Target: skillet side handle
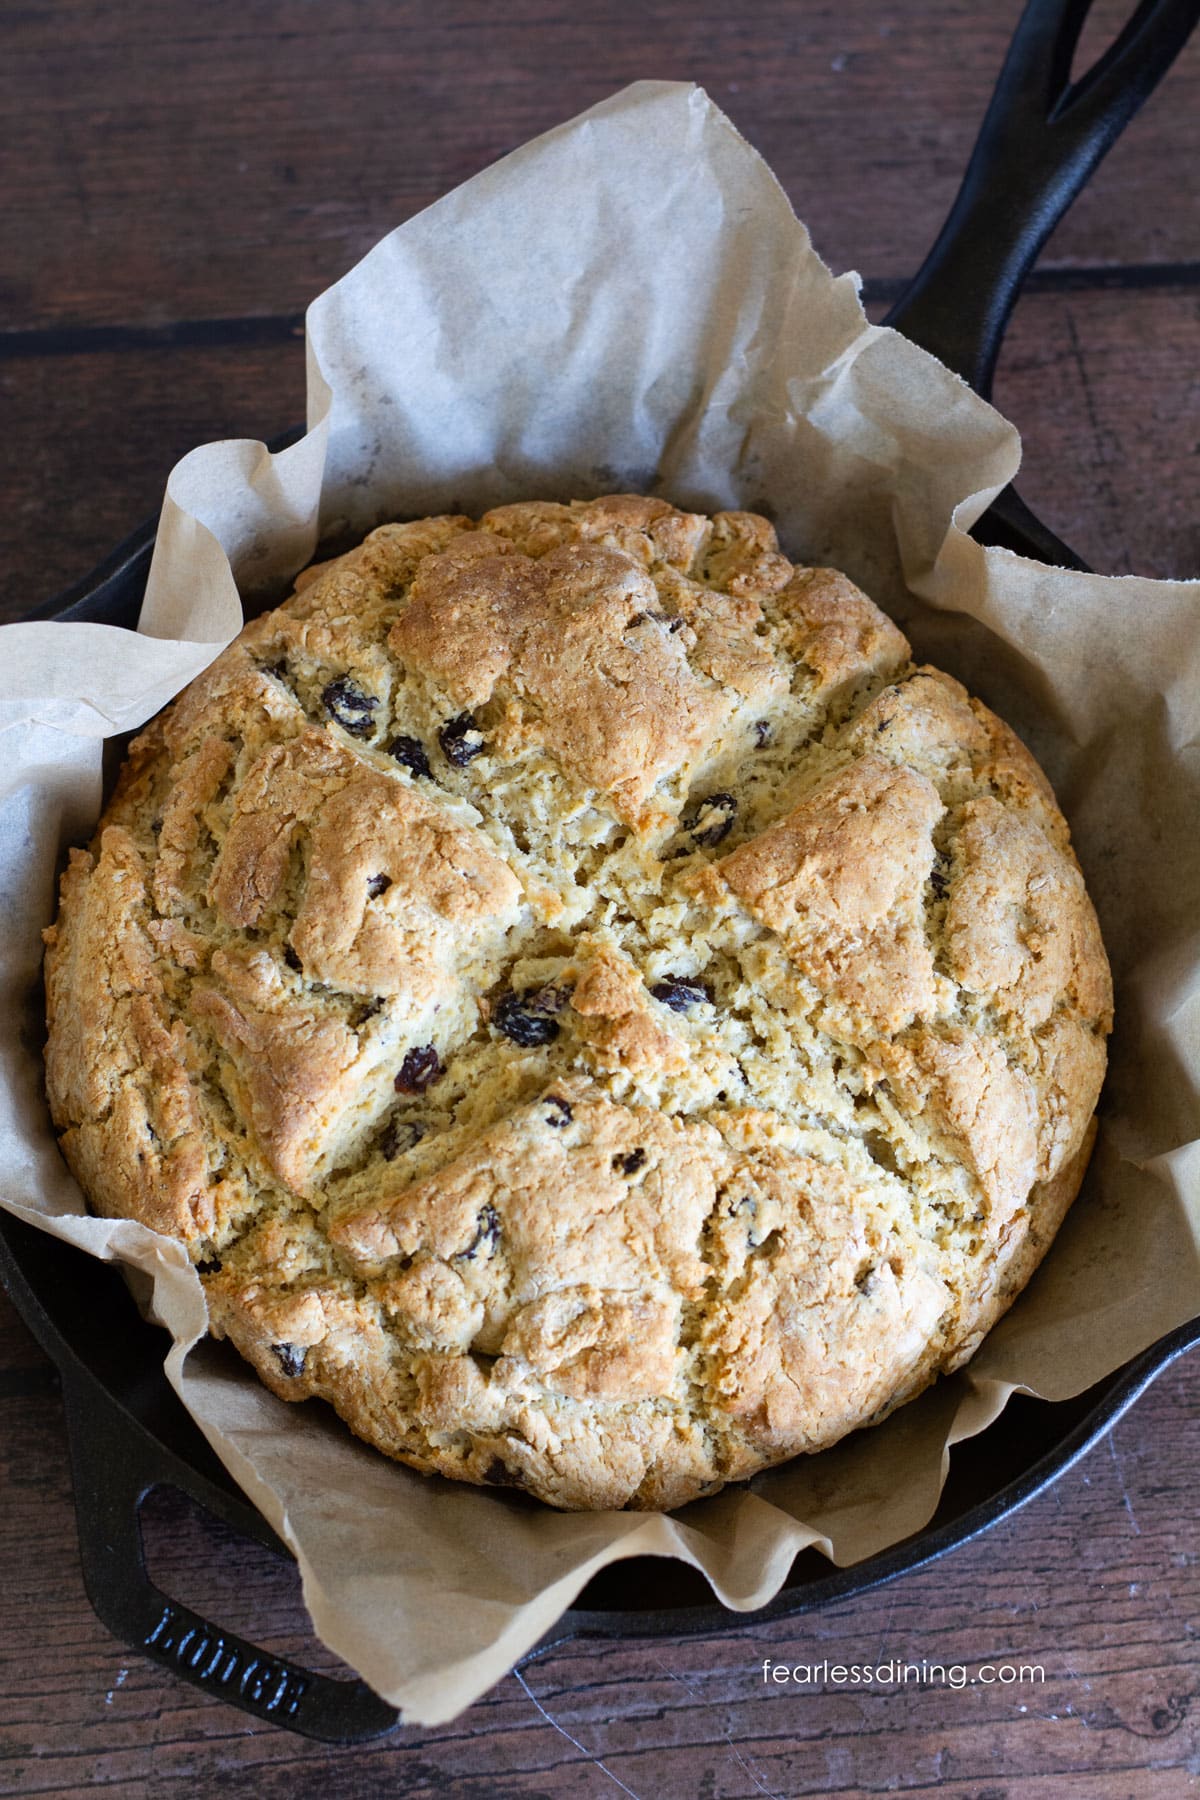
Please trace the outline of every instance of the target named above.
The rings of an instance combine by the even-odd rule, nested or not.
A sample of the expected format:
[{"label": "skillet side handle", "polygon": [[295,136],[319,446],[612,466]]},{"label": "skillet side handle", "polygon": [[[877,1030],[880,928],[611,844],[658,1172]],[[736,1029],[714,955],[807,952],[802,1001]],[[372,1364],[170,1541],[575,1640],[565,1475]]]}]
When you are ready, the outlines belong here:
[{"label": "skillet side handle", "polygon": [[1200,19],[1200,0],[1142,0],[1113,44],[1077,82],[1070,82],[1070,64],[1091,0],[1028,0],[1013,38],[958,195],[935,244],[908,289],[883,321],[936,355],[982,396],[989,398],[1002,336],[1025,277],[1049,236],[1108,149],[1165,74]]},{"label": "skillet side handle", "polygon": [[64,1370],[63,1385],[84,1583],[95,1613],[110,1632],[180,1678],[262,1720],[326,1742],[364,1742],[394,1729],[400,1715],[361,1681],[336,1680],[269,1653],[176,1602],[155,1585],[147,1571],[139,1519],[140,1505],[155,1482],[141,1474],[139,1447],[114,1407],[97,1412],[87,1387]]}]

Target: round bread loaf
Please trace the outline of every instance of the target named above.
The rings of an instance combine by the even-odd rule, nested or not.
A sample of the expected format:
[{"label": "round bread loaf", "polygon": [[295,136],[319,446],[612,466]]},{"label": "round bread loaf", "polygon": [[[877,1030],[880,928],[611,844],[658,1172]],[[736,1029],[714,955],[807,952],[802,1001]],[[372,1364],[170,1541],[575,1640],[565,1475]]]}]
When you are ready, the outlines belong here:
[{"label": "round bread loaf", "polygon": [[135,742],[90,852],[73,851],[46,957],[49,1097],[66,1156],[94,1207],[182,1238],[203,1280],[211,1319],[282,1398],[324,1397],[361,1437],[412,1466],[477,1483],[517,1485],[561,1508],[670,1508],[874,1421],[965,1360],[1031,1274],[1081,1183],[1104,1066],[1112,990],[1097,923],[1048,782],[1014,733],[945,673],[912,666],[907,640],[843,574],[790,564],[766,519],[747,513],[686,514],[658,500],[618,496],[383,526],[351,553],[303,573],[286,604],[257,620]]}]

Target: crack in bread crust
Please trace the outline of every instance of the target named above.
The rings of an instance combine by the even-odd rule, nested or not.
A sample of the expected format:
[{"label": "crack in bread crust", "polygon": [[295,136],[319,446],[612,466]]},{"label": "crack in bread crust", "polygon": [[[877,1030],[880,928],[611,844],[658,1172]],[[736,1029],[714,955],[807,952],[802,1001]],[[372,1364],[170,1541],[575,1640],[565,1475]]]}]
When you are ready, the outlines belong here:
[{"label": "crack in bread crust", "polygon": [[402,1462],[469,1481],[520,1486],[557,1507],[673,1507],[874,1421],[966,1358],[1032,1272],[1083,1178],[1112,1015],[1108,965],[1065,825],[1044,776],[1014,734],[946,674],[913,666],[904,637],[841,573],[792,566],[766,520],[740,512],[704,517],[633,495],[383,526],[347,555],[303,572],[285,605],[258,620],[135,741],[90,851],[73,851],[47,943],[48,1093],[65,1154],[95,1209],[142,1220],[185,1241],[204,1283],[211,1319],[282,1398],[324,1397],[361,1436]]}]

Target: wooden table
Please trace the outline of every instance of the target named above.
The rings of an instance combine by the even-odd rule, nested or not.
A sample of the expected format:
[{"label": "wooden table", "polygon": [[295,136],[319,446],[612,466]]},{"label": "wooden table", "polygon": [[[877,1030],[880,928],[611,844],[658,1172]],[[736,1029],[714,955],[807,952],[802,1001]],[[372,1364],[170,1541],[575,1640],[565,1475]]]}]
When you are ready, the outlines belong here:
[{"label": "wooden table", "polygon": [[[862,271],[877,310],[920,260],[952,196],[1019,5],[946,0],[905,7],[880,0],[755,0],[719,8],[695,0],[394,4],[376,0],[209,0],[203,5],[32,0],[0,15],[0,85],[7,128],[0,331],[5,506],[0,511],[0,618],[14,618],[79,577],[157,505],[170,464],[196,442],[227,436],[271,437],[303,415],[302,308],[391,227],[512,147],[636,77],[696,78],[770,160],[829,263]],[[199,1695],[109,1638],[82,1593],[57,1380],[7,1303],[0,1298],[0,1792],[7,1794],[238,1795],[638,1796],[644,1800],[933,1791],[980,1800],[1096,1800],[1200,1790],[1199,1358],[1177,1364],[1092,1454],[1006,1526],[936,1565],[811,1619],[679,1642],[575,1643],[525,1665],[450,1727],[404,1729],[364,1750],[311,1745]],[[1098,569],[1184,577],[1200,574],[1200,309],[1200,44],[1193,44],[1053,239],[1010,330],[996,400],[1026,433],[1025,498]],[[172,1592],[283,1654],[323,1659],[308,1630],[293,1569],[166,1499],[146,1524],[152,1566]],[[838,1690],[763,1683],[762,1664],[894,1658],[1042,1664],[1038,1685]],[[1103,0],[1085,42],[1100,47],[1129,7]]]}]

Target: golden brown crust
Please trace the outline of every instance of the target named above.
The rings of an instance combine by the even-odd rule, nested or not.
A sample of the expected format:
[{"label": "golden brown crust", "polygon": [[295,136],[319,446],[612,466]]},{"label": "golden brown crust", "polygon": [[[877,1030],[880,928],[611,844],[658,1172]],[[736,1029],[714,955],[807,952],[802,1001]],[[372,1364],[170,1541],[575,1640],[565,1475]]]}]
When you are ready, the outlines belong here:
[{"label": "golden brown crust", "polygon": [[934,786],[918,773],[868,754],[831,778],[782,819],[703,872],[696,885],[715,902],[722,882],[753,917],[779,935],[795,965],[823,991],[838,995],[852,1010],[893,1031],[930,1012],[938,1002],[933,957],[925,936],[924,891],[934,859],[933,828],[944,811]]},{"label": "golden brown crust", "polygon": [[627,553],[586,539],[561,544],[535,560],[482,531],[464,535],[422,566],[412,585],[408,603],[389,633],[388,646],[399,661],[432,681],[455,713],[479,709],[494,701],[506,702],[506,742],[511,750],[542,743],[577,784],[605,792],[633,820],[656,785],[679,770],[717,733],[737,701],[689,663],[686,644],[661,611],[659,589]]},{"label": "golden brown crust", "polygon": [[822,568],[796,569],[777,602],[782,618],[781,642],[789,654],[815,678],[816,690],[829,705],[866,680],[896,674],[909,660],[909,646],[901,633],[841,571]]},{"label": "golden brown crust", "polygon": [[325,1397],[360,1435],[402,1461],[471,1481],[516,1484],[561,1507],[671,1507],[876,1419],[964,1359],[1032,1272],[1083,1177],[1112,1013],[1107,963],[1067,832],[1045,777],[1012,732],[945,674],[911,667],[904,637],[842,574],[791,565],[766,520],[737,511],[706,518],[641,496],[534,503],[383,527],[347,555],[304,572],[285,606],[255,622],[135,743],[91,851],[73,853],[47,943],[48,1091],[66,1155],[94,1205],[182,1238],[202,1273],[212,1321],[283,1398]]}]

